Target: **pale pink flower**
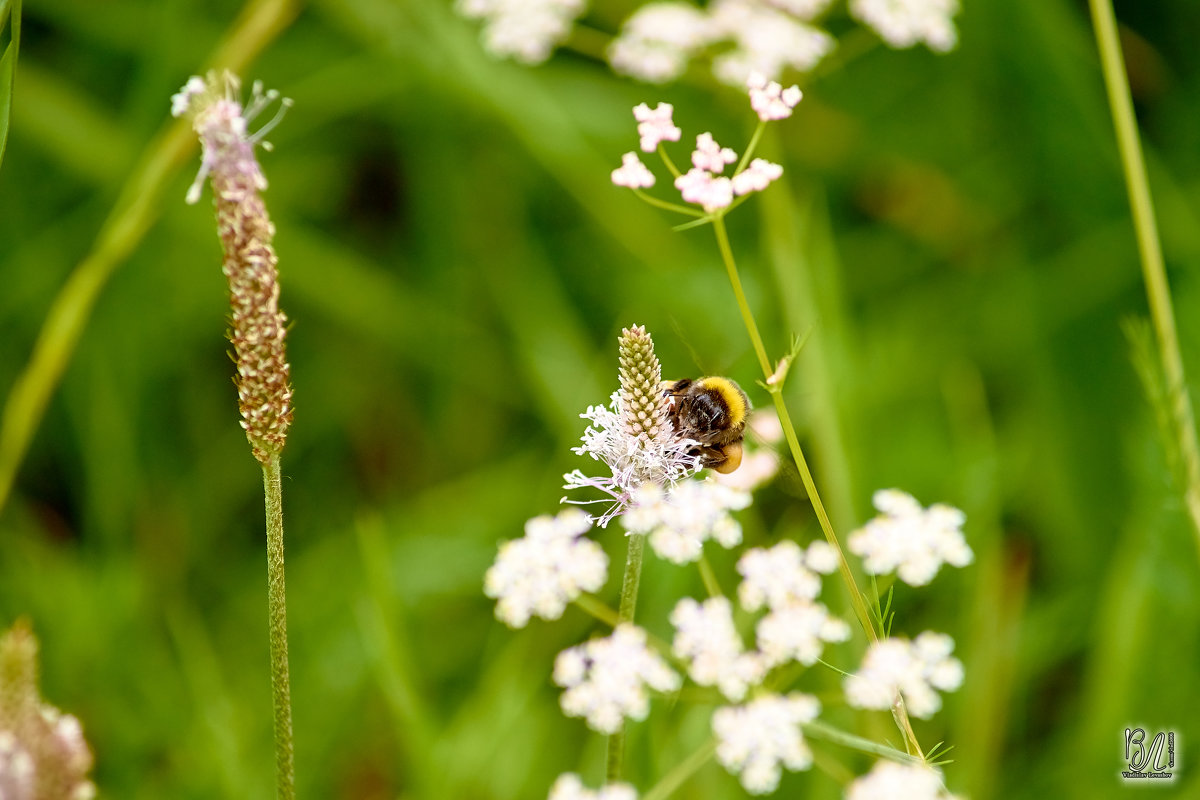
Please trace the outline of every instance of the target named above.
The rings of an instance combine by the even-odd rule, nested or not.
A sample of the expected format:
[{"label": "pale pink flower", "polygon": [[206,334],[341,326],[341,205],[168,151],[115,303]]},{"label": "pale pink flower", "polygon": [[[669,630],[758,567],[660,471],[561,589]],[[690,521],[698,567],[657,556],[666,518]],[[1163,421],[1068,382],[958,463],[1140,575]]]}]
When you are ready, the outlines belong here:
[{"label": "pale pink flower", "polygon": [[728,177],[715,177],[706,170],[694,168],[675,179],[675,187],[680,190],[682,198],[686,201],[700,205],[708,212],[729,206],[733,198],[732,183]]},{"label": "pale pink flower", "polygon": [[634,116],[638,123],[638,131],[641,149],[645,152],[653,152],[661,141],[679,141],[682,134],[681,129],[674,125],[672,120],[673,108],[671,104],[660,102],[653,111],[646,103],[640,104],[633,109]]},{"label": "pale pink flower", "polygon": [[752,107],[762,121],[780,120],[791,116],[792,111],[802,98],[802,93],[798,86],[794,85],[785,89],[777,81],[768,81],[761,73],[755,72],[750,75],[747,82]]},{"label": "pale pink flower", "polygon": [[727,164],[733,164],[737,159],[737,153],[728,147],[721,147],[714,139],[711,133],[707,132],[697,136],[696,148],[690,157],[695,168],[718,174],[722,172]]},{"label": "pale pink flower", "polygon": [[614,170],[611,175],[612,181],[615,185],[635,189],[652,187],[655,182],[655,177],[641,161],[635,152],[628,152],[622,156],[622,166]]},{"label": "pale pink flower", "polygon": [[740,196],[755,191],[762,191],[772,182],[782,175],[783,170],[781,165],[773,163],[761,158],[755,158],[747,168],[732,178],[732,187],[734,194]]}]

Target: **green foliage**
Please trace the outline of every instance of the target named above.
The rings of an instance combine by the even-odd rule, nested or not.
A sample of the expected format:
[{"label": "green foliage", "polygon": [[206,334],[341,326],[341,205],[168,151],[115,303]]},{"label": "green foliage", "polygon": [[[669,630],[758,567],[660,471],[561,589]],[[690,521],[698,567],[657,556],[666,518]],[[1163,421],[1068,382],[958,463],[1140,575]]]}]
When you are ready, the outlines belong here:
[{"label": "green foliage", "polygon": [[[514,632],[495,621],[481,584],[499,541],[519,536],[526,518],[555,509],[585,408],[616,389],[616,334],[634,322],[648,326],[667,377],[728,373],[750,390],[759,374],[708,228],[671,232],[676,221],[610,184],[608,174],[636,144],[632,105],[672,101],[679,126],[740,150],[757,124],[744,97],[699,75],[667,88],[634,84],[571,52],[535,70],[492,60],[443,0],[314,2],[245,72],[296,100],[262,157],[277,238],[296,399],[296,420],[282,458],[298,797],[540,799],[559,772],[578,769],[595,786],[604,768],[603,738],[561,715],[549,676],[554,654],[602,628],[579,610]],[[1127,204],[1086,9],[1067,0],[972,0],[960,16],[961,45],[945,56],[875,47],[810,84],[794,118],[768,127],[759,154],[785,166],[784,179],[726,220],[748,294],[773,360],[804,334],[784,391],[836,529],[843,536],[871,516],[870,493],[891,486],[963,508],[976,561],[917,590],[898,583],[878,610],[899,635],[951,632],[968,677],[934,720],[914,723],[920,740],[954,745],[947,785],[975,800],[1117,797],[1124,727],[1139,723],[1199,743],[1200,562],[1120,320],[1147,314]],[[27,615],[40,639],[43,696],[84,721],[102,796],[136,799],[270,796],[273,778],[261,477],[240,429],[224,333],[228,304],[211,217],[182,201],[198,158],[171,179],[156,222],[104,286],[0,515],[0,629]],[[170,94],[201,66],[240,11],[234,0],[90,4],[49,0],[25,7],[19,89],[0,181],[0,392],[6,396],[28,359],[54,297],[89,250],[135,164],[167,120]],[[1189,376],[1200,376],[1200,111],[1193,0],[1118,4]],[[709,741],[708,708],[682,696],[629,730],[627,769],[643,790]],[[821,536],[795,472],[786,472],[741,515],[749,545]],[[698,573],[647,557],[637,615],[660,637],[675,598],[704,591]],[[812,742],[821,770],[786,776],[777,797],[840,798],[835,765],[861,775],[872,759],[827,741]],[[823,720],[880,741],[900,739],[888,714],[853,712],[829,700]],[[735,780],[710,761],[673,796],[701,800],[742,796]],[[597,534],[612,562],[605,601],[614,605],[625,543],[616,527]],[[813,668],[796,685],[835,699],[841,676]],[[825,650],[828,663],[852,672],[863,650],[862,638]],[[736,586],[733,556],[708,550],[718,584]],[[848,609],[833,578],[825,581],[830,608]]]}]

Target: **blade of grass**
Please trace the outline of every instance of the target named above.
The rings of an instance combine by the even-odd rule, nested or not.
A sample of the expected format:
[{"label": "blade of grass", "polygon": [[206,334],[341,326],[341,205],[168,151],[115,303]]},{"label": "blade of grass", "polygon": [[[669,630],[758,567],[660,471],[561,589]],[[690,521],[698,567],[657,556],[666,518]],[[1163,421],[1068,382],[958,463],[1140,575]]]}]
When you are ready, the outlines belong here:
[{"label": "blade of grass", "polygon": [[1184,499],[1196,536],[1196,544],[1200,549],[1200,448],[1197,443],[1194,417],[1187,388],[1170,293],[1150,190],[1111,0],[1088,0],[1128,193],[1138,245],[1143,276],[1172,411],[1173,425],[1185,474]]},{"label": "blade of grass", "polygon": [[8,23],[8,43],[0,57],[0,165],[4,158],[11,114],[13,93],[15,85],[15,69],[19,51],[21,23],[21,0],[0,0],[0,35]]}]

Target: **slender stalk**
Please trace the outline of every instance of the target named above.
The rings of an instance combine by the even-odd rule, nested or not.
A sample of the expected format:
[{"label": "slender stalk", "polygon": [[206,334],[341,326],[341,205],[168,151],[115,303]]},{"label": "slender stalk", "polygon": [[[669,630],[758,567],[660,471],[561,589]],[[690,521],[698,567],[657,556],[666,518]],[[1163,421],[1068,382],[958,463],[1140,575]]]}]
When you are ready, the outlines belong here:
[{"label": "slender stalk", "polygon": [[[826,539],[835,549],[838,555],[840,573],[850,593],[852,605],[862,627],[872,642],[877,640],[877,634],[871,622],[863,596],[857,585],[817,490],[781,393],[774,391],[772,397],[793,458]],[[764,375],[764,380],[770,377],[772,369],[752,312],[746,299],[722,217],[718,216],[712,220],[718,244],[739,309]]]},{"label": "slender stalk", "polygon": [[[777,388],[770,392],[792,456],[825,537],[838,555],[839,571],[849,593],[853,609],[870,642],[878,641],[878,636],[869,614],[864,596],[858,587],[823,504],[801,447],[781,392]],[[772,376],[772,369],[755,320],[745,295],[722,216],[717,214],[712,221],[717,241],[738,306],[764,375],[764,381]],[[892,710],[898,726],[904,734],[908,745],[923,759],[923,752],[912,728],[902,698],[897,694]]]},{"label": "slender stalk", "polygon": [[1189,397],[1163,258],[1150,191],[1111,0],[1090,0],[1090,8],[1127,188],[1139,250],[1142,271],[1173,419],[1174,429],[1184,469],[1184,499],[1200,548],[1200,458],[1193,412]]},{"label": "slender stalk", "polygon": [[295,797],[294,758],[286,618],[286,600],[280,460],[276,452],[263,465],[266,518],[269,628],[274,714],[274,731],[277,778],[277,797],[281,800],[291,800]]},{"label": "slender stalk", "polygon": [[812,721],[801,725],[801,729],[806,737],[831,743],[906,764],[919,764],[924,763],[921,759],[888,746],[837,729],[820,722]]},{"label": "slender stalk", "polygon": [[[9,392],[0,421],[0,510],[5,505],[17,472],[48,403],[67,366],[98,297],[114,270],[128,257],[157,218],[162,207],[161,197],[169,179],[176,173],[195,144],[195,137],[186,121],[179,120],[163,130],[151,144],[129,178],[87,256],[79,263],[49,308],[28,363]],[[248,63],[283,29],[296,13],[296,0],[256,0],[248,4],[228,36],[210,59],[210,64],[238,71]]]},{"label": "slender stalk", "polygon": [[[618,624],[632,621],[635,615],[637,596],[644,554],[645,534],[632,533],[627,536],[628,542],[628,552],[618,613]],[[622,772],[625,735],[625,727],[624,722],[617,732],[609,736],[607,745],[606,778],[608,782],[620,781]]]}]

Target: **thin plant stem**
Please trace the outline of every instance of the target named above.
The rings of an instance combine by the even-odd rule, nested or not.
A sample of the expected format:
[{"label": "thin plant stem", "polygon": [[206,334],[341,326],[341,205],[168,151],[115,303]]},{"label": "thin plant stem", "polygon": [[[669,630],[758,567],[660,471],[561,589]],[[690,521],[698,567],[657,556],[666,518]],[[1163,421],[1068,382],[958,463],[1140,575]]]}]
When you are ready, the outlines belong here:
[{"label": "thin plant stem", "polygon": [[601,622],[615,628],[620,621],[618,613],[591,594],[581,594],[572,601],[575,605],[589,615]]},{"label": "thin plant stem", "polygon": [[677,765],[656,784],[642,796],[642,800],[666,800],[689,778],[710,760],[715,752],[717,744],[715,739],[710,739],[681,763]]},{"label": "thin plant stem", "polygon": [[1155,215],[1111,0],[1090,0],[1090,8],[1127,188],[1138,245],[1143,276],[1171,410],[1174,432],[1184,468],[1184,499],[1200,548],[1200,452],[1198,448],[1193,410],[1190,402]]},{"label": "thin plant stem", "polygon": [[[877,642],[878,636],[870,617],[864,597],[857,585],[820,497],[779,388],[775,387],[770,393],[793,458],[812,506],[827,540],[837,553],[840,573],[848,591],[853,609],[870,642]],[[722,215],[713,217],[713,225],[719,249],[741,314],[764,376],[764,381],[769,381],[772,374],[771,364],[744,292]],[[902,697],[897,693],[892,710],[898,726],[905,736],[908,744],[920,757],[924,756],[910,723]]]},{"label": "thin plant stem", "polygon": [[831,743],[906,764],[922,764],[923,760],[892,747],[875,742],[871,740],[848,733],[819,722],[813,721],[801,725],[801,729],[806,737]]},{"label": "thin plant stem", "polygon": [[703,217],[704,213],[698,210],[665,201],[648,194],[638,189],[633,189],[634,193],[641,199],[649,204],[662,209],[691,216]]},{"label": "thin plant stem", "polygon": [[[28,363],[9,392],[0,421],[0,509],[4,508],[23,457],[91,315],[95,302],[114,270],[130,255],[161,212],[163,193],[167,184],[187,158],[197,139],[186,122],[178,119],[162,131],[150,145],[122,189],[117,202],[99,232],[90,252],[77,266],[49,308]],[[253,0],[209,61],[210,65],[240,71],[291,21],[297,10],[296,0]]]},{"label": "thin plant stem", "polygon": [[701,576],[707,592],[710,597],[722,597],[723,593],[714,571],[707,557],[702,552],[698,565]]},{"label": "thin plant stem", "polygon": [[274,714],[274,731],[277,779],[277,797],[281,800],[291,800],[295,797],[294,756],[286,616],[286,598],[280,463],[278,453],[273,453],[263,465],[265,505],[266,514],[269,632]]},{"label": "thin plant stem", "polygon": [[[618,612],[618,624],[632,621],[635,615],[637,596],[644,555],[645,534],[631,533],[627,535],[628,543],[628,552]],[[623,722],[620,729],[608,737],[606,767],[606,778],[608,782],[620,781],[622,773],[625,736],[625,726]]]},{"label": "thin plant stem", "polygon": [[[837,551],[841,575],[849,590],[854,611],[871,642],[876,641],[877,636],[862,595],[851,572],[817,489],[780,392],[774,390],[771,394],[793,458],[826,539]],[[752,312],[745,295],[722,217],[718,216],[712,220],[718,244],[737,303],[763,373],[765,381],[772,375],[772,368]]]}]

